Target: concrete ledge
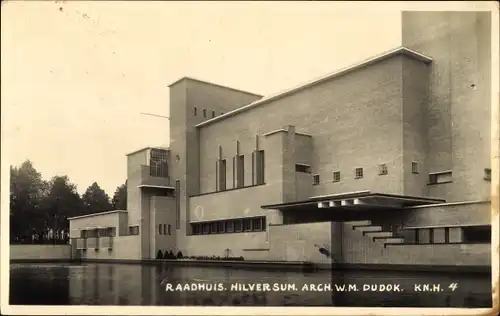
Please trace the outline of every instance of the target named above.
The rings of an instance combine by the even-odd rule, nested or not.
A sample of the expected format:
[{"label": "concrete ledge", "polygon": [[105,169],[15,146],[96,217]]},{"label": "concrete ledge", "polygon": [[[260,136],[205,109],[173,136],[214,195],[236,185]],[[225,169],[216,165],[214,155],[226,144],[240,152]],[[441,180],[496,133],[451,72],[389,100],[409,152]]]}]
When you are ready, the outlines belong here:
[{"label": "concrete ledge", "polygon": [[139,264],[160,265],[167,264],[191,266],[204,266],[229,268],[252,269],[292,270],[301,271],[327,270],[338,271],[349,270],[380,271],[402,271],[425,272],[431,272],[440,273],[445,272],[491,274],[491,266],[471,266],[435,265],[415,265],[393,264],[357,264],[335,263],[320,263],[298,262],[266,261],[233,261],[211,260],[192,260],[186,259],[172,260],[168,259],[158,260],[132,260],[98,259],[67,260],[61,259],[55,260],[45,259],[22,259],[18,260],[10,260],[10,264],[17,263],[97,263],[120,264]]},{"label": "concrete ledge", "polygon": [[428,272],[434,272],[438,273],[447,272],[463,272],[470,273],[491,274],[492,269],[491,266],[469,266],[447,265],[417,265],[395,264],[347,264],[335,263],[331,265],[331,270],[375,270],[398,271]]},{"label": "concrete ledge", "polygon": [[305,262],[292,262],[270,261],[237,261],[215,260],[202,260],[180,259],[167,259],[155,260],[151,259],[137,260],[124,260],[102,259],[82,259],[81,262],[86,263],[106,263],[129,264],[149,264],[156,265],[167,264],[189,266],[203,266],[227,268],[240,268],[263,269],[295,270],[313,270],[315,266],[311,263]]},{"label": "concrete ledge", "polygon": [[35,259],[31,258],[32,259],[10,259],[10,262],[11,264],[16,263],[68,263],[81,262],[78,260],[72,260],[68,258],[66,259],[47,259],[39,258]]}]

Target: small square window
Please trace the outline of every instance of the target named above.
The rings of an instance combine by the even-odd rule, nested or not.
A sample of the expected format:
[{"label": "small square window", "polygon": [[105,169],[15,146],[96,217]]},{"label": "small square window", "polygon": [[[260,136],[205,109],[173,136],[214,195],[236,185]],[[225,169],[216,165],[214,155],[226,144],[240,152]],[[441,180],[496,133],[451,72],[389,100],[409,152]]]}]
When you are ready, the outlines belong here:
[{"label": "small square window", "polygon": [[363,178],[363,168],[356,168],[355,171],[355,177],[356,179],[360,179]]},{"label": "small square window", "polygon": [[225,113],[221,112],[221,116],[222,115]]},{"label": "small square window", "polygon": [[215,111],[212,111],[212,118],[215,118]]},{"label": "small square window", "polygon": [[320,175],[314,175],[313,178],[313,185],[319,185],[320,181]]},{"label": "small square window", "polygon": [[419,174],[418,165],[418,163],[416,162],[412,162],[412,173],[415,174]]},{"label": "small square window", "polygon": [[484,171],[484,180],[489,181],[491,181],[491,168],[485,168]]},{"label": "small square window", "polygon": [[387,175],[388,173],[388,169],[386,164],[380,164],[379,167],[379,175]]},{"label": "small square window", "polygon": [[334,172],[333,173],[333,182],[340,182],[340,171],[336,171]]}]

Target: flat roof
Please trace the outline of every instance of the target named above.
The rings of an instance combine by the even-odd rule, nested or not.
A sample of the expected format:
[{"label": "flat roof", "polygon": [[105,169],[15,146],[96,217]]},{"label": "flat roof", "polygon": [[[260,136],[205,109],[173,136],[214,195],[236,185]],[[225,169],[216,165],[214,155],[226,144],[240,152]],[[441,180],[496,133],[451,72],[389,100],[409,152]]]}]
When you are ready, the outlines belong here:
[{"label": "flat roof", "polygon": [[250,109],[284,97],[323,82],[349,73],[367,66],[398,55],[403,55],[423,62],[427,64],[433,62],[432,58],[416,51],[405,47],[399,47],[368,59],[354,65],[349,66],[309,82],[261,99],[247,105],[228,112],[222,115],[210,119],[196,125],[196,127],[203,127],[226,118],[248,110]]},{"label": "flat roof", "polygon": [[369,191],[358,191],[356,192],[351,192],[336,194],[326,195],[314,197],[304,200],[292,202],[260,206],[264,209],[281,209],[293,207],[316,205],[321,202],[327,202],[333,200],[366,199],[381,199],[389,201],[407,203],[415,205],[421,205],[441,203],[446,201],[442,199],[408,196],[379,193],[372,193]]},{"label": "flat roof", "polygon": [[127,156],[143,151],[150,149],[155,149],[170,150],[169,148],[158,146],[154,147],[150,146],[147,146],[129,153],[125,155]]},{"label": "flat roof", "polygon": [[115,210],[111,211],[108,211],[96,213],[89,214],[78,216],[67,218],[69,220],[81,219],[82,218],[93,217],[97,216],[110,214],[117,213],[123,213],[121,212],[127,213],[127,211],[125,210]]},{"label": "flat roof", "polygon": [[207,81],[194,78],[190,76],[184,76],[179,79],[168,85],[169,88],[178,83],[184,80],[188,80],[197,82],[214,86],[231,90],[251,95],[262,98],[264,96],[250,92],[243,90],[230,87],[222,85]]}]

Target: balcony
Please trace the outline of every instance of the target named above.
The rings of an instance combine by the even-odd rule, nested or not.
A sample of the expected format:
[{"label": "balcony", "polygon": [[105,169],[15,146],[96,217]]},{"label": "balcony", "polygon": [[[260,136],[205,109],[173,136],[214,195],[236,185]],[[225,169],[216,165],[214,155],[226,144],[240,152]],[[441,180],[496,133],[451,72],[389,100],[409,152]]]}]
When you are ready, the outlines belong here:
[{"label": "balcony", "polygon": [[109,237],[100,237],[99,240],[99,244],[100,248],[106,249],[112,249],[113,245],[113,237],[107,236]]},{"label": "balcony", "polygon": [[87,239],[85,238],[77,238],[76,241],[76,249],[87,249]]},{"label": "balcony", "polygon": [[140,183],[139,187],[147,187],[170,188],[170,179],[167,174],[167,170],[166,165],[164,168],[160,168],[146,165],[141,165],[141,176]]},{"label": "balcony", "polygon": [[90,237],[88,238],[87,239],[87,248],[90,249],[99,249],[99,242],[97,237]]}]

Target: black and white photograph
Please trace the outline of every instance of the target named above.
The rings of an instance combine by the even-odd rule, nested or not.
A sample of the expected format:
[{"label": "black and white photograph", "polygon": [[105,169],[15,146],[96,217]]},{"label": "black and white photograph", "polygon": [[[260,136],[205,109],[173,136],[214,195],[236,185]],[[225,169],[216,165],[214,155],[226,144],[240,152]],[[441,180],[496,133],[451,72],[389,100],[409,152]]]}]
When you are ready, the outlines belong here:
[{"label": "black and white photograph", "polygon": [[499,6],[497,1],[364,1],[5,1],[1,2],[1,315],[258,315],[427,315],[499,315],[499,135]]}]

